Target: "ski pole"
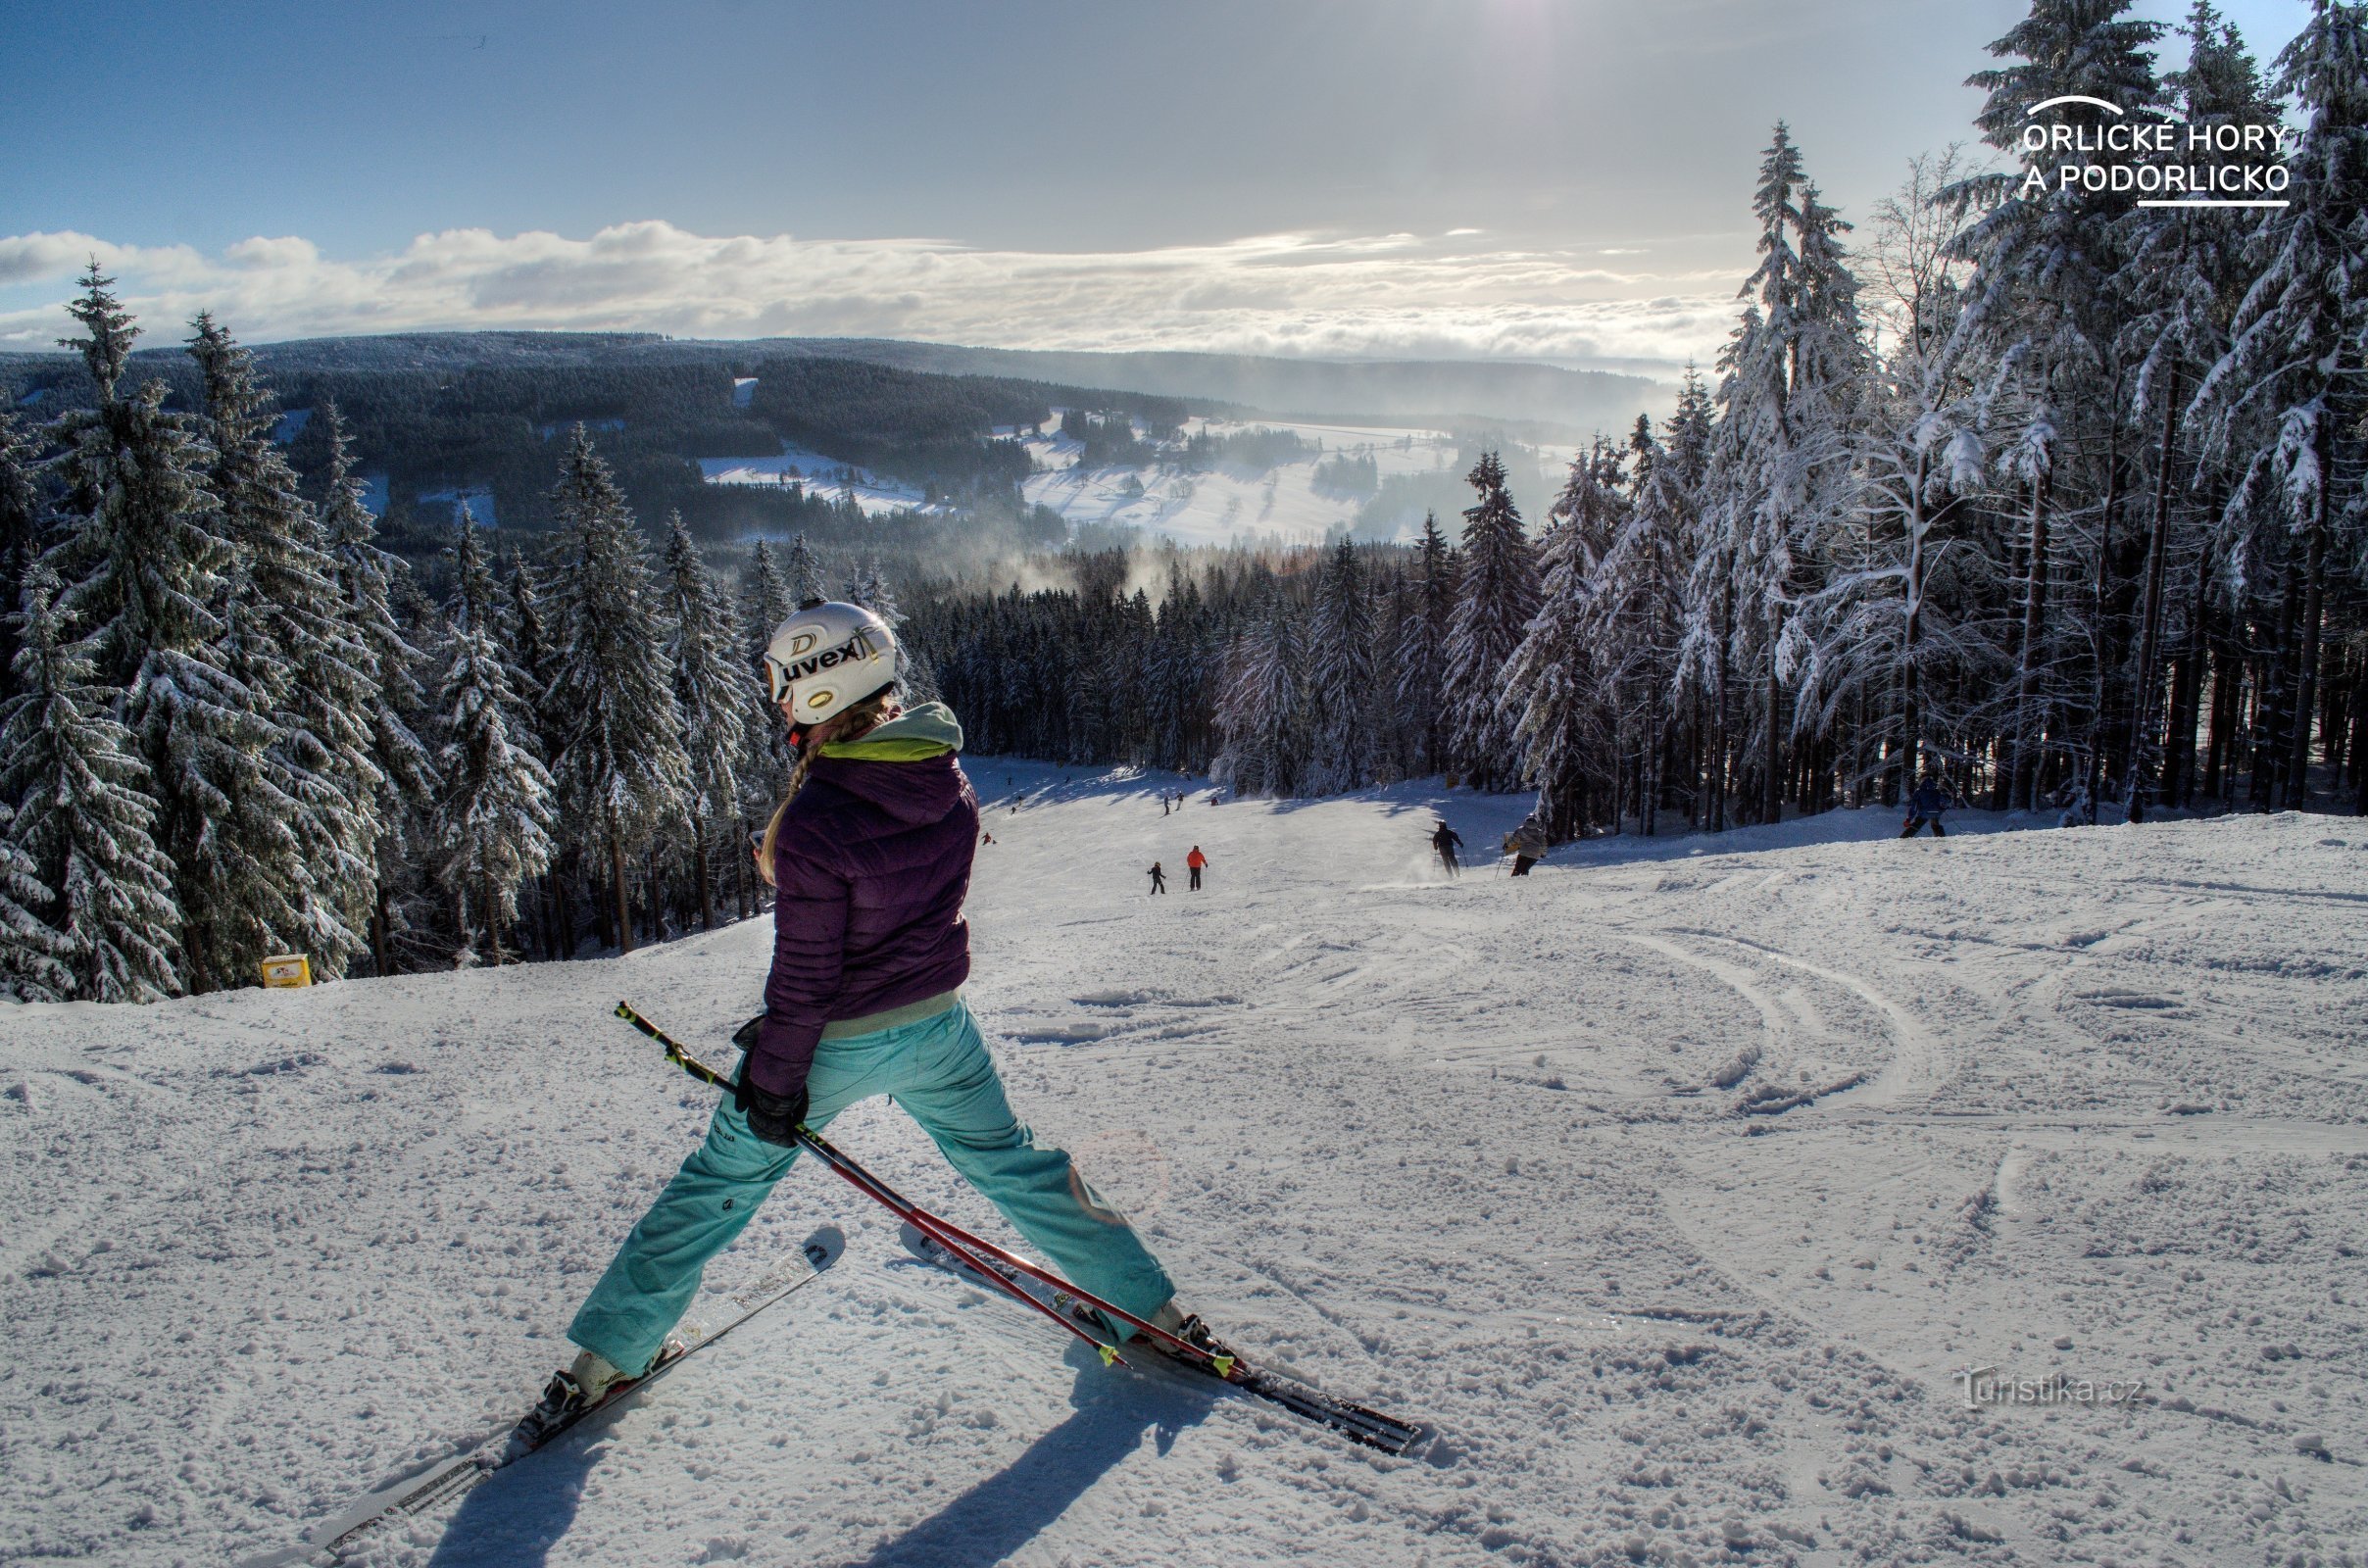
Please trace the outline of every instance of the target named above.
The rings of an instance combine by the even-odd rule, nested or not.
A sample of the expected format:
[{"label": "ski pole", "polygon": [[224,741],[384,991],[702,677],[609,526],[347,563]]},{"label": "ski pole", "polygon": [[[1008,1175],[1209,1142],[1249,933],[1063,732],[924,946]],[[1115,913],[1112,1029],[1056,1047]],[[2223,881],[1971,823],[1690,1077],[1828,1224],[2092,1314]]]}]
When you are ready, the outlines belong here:
[{"label": "ski pole", "polygon": [[[974,1268],[980,1267],[972,1252],[986,1254],[1114,1320],[1121,1321],[1191,1358],[1209,1363],[1221,1376],[1230,1377],[1235,1358],[1213,1352],[1092,1294],[1036,1263],[908,1200],[869,1171],[813,1132],[799,1128],[799,1142],[849,1182],[960,1255]],[[702,1080],[729,1088],[730,1080],[691,1058],[677,1043],[621,1001],[617,1012],[666,1048],[668,1058]],[[1122,1360],[1113,1349],[1077,1331],[1110,1358]],[[1041,1310],[1050,1310],[1024,1293],[1016,1293]],[[1069,1319],[1051,1314],[1075,1331]]]},{"label": "ski pole", "polygon": [[[1105,1364],[1127,1364],[1115,1347],[1101,1341],[1074,1320],[1047,1305],[1003,1276],[969,1249],[976,1248],[1003,1254],[1004,1260],[1034,1274],[1033,1267],[902,1198],[862,1166],[800,1125],[795,1134],[799,1143],[848,1182],[948,1250],[980,1276],[1094,1347]],[[733,1080],[702,1062],[624,1000],[618,1001],[615,1012],[666,1049],[666,1059],[701,1081],[729,1090],[735,1087]],[[1103,1304],[1080,1291],[1061,1285],[1079,1299],[1098,1306]],[[1133,1323],[1142,1323],[1129,1314],[1110,1308]]]}]

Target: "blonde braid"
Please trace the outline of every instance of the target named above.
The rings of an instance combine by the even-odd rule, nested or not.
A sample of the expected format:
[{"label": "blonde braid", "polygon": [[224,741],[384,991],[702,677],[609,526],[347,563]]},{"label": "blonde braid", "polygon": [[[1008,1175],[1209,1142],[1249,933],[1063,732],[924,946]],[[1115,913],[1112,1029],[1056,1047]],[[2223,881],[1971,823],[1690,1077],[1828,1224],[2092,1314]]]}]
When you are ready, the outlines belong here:
[{"label": "blonde braid", "polygon": [[885,720],[895,706],[894,688],[889,688],[846,710],[811,730],[803,744],[799,746],[784,797],[768,820],[758,857],[758,872],[768,887],[777,887],[774,865],[779,833],[789,807],[804,787],[820,747],[827,742],[859,738]]}]

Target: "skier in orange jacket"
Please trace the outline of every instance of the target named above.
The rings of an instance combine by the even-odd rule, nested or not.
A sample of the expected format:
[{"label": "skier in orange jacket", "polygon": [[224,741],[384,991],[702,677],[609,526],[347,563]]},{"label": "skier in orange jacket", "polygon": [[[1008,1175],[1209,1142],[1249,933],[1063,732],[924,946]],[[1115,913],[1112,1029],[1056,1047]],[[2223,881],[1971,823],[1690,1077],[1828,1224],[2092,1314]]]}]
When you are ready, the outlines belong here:
[{"label": "skier in orange jacket", "polygon": [[1209,861],[1196,844],[1190,852],[1186,861],[1189,872],[1189,889],[1195,891],[1202,890],[1202,872]]}]

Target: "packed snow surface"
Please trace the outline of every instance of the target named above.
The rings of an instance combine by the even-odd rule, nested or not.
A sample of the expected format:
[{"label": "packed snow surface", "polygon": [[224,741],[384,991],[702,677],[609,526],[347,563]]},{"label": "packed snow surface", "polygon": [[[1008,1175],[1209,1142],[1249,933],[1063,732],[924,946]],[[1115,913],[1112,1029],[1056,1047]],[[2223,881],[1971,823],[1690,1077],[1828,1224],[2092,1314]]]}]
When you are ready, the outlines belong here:
[{"label": "packed snow surface", "polygon": [[[907,1256],[890,1218],[818,1168],[797,1169],[710,1280],[729,1289],[826,1221],[849,1232],[838,1268],[636,1402],[358,1554],[370,1564],[807,1564],[2341,1563],[2368,1552],[2361,1296],[2368,1291],[2368,824],[2297,815],[2037,832],[1967,816],[1947,841],[1896,842],[1896,815],[1870,810],[1708,839],[1565,849],[1523,881],[1497,873],[1486,852],[1528,803],[1406,789],[1320,803],[1159,806],[1162,776],[1091,775],[983,759],[972,997],[1023,1115],[1136,1218],[1198,1308],[1246,1349],[1437,1430],[1403,1460],[1352,1447],[1255,1401],[1100,1364],[1031,1315]],[[699,1134],[713,1099],[608,1013],[621,995],[713,1054],[757,1002],[769,934],[761,920],[614,959],[209,996],[148,1007],[34,1006],[7,1012],[0,1055],[0,1558],[208,1564],[285,1545],[349,1499],[504,1425],[567,1352],[562,1329],[617,1240]],[[1006,1235],[891,1103],[846,1115],[832,1137],[918,1200]],[[2040,1388],[2088,1386],[2093,1401],[1966,1404],[1967,1369]],[[1427,856],[1434,807],[1460,829],[1478,865],[1450,882]],[[1185,892],[1182,859],[1196,842],[1213,862],[1205,892]],[[1175,891],[1147,897],[1155,857]]]}]

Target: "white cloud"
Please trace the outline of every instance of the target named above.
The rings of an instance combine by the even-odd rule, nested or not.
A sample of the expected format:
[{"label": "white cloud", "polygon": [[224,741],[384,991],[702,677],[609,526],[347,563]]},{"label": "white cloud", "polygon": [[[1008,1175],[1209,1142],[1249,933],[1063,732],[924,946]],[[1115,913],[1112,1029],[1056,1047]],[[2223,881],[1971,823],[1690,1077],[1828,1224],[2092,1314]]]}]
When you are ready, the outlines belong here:
[{"label": "white cloud", "polygon": [[1011,348],[1156,349],[1333,356],[1710,359],[1733,318],[1732,281],[1722,274],[1654,274],[1606,267],[1611,252],[1470,251],[1469,234],[1259,235],[1214,245],[1081,254],[978,250],[935,239],[802,240],[787,235],[709,237],[651,220],[613,225],[585,238],[464,228],[420,235],[400,252],[360,261],[333,260],[302,237],[252,237],[209,258],[187,247],[130,248],[74,231],[0,237],[0,287],[47,298],[0,315],[0,345],[43,348],[71,327],[63,308],[74,275],[92,256],[118,277],[127,305],[154,332],[173,328],[207,307],[249,341],[412,329],[522,328],[657,331],[682,336],[881,335]]}]

